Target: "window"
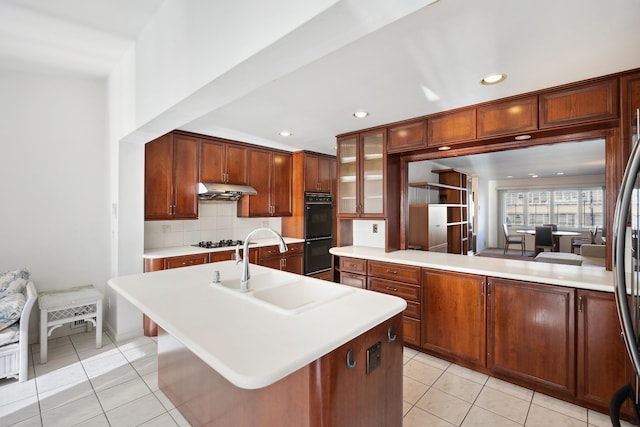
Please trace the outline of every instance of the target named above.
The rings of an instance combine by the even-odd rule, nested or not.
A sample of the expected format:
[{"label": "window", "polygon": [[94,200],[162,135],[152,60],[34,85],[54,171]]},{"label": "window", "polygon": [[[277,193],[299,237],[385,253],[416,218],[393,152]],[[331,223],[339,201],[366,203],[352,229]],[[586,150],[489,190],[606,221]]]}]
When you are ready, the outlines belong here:
[{"label": "window", "polygon": [[562,188],[560,189],[540,189],[524,191],[520,190],[512,190],[504,192],[504,210],[508,223],[513,226],[519,226],[534,227],[538,225],[553,223],[557,224],[559,228],[572,229],[589,228],[595,226],[603,227],[604,217],[604,188]]}]

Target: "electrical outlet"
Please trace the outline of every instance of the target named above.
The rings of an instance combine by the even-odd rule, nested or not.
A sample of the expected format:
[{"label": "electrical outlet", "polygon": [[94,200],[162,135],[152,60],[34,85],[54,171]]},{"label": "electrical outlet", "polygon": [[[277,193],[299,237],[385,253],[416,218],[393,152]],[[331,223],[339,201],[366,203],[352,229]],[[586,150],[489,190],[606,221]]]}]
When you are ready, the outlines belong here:
[{"label": "electrical outlet", "polygon": [[374,233],[378,233],[378,224],[373,224],[372,228],[372,232]]}]

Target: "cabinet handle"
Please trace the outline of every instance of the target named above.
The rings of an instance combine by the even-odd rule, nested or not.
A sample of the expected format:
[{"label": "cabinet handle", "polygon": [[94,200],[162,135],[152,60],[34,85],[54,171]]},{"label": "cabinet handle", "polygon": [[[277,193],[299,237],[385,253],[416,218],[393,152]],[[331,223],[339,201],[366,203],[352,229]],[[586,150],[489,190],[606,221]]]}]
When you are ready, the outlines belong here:
[{"label": "cabinet handle", "polygon": [[351,348],[347,353],[346,361],[347,365],[348,368],[351,369],[355,368],[356,364],[356,362],[353,355],[353,351]]},{"label": "cabinet handle", "polygon": [[579,312],[583,313],[583,296],[580,296],[579,299]]},{"label": "cabinet handle", "polygon": [[387,269],[387,273],[393,274],[396,275],[399,273],[396,271],[394,271]]},{"label": "cabinet handle", "polygon": [[388,342],[393,342],[396,340],[397,336],[394,332],[393,330],[393,326],[391,325],[390,325],[387,332]]},{"label": "cabinet handle", "polygon": [[390,287],[391,286],[386,286],[386,290],[393,291],[393,292],[397,292],[398,290],[398,288]]}]

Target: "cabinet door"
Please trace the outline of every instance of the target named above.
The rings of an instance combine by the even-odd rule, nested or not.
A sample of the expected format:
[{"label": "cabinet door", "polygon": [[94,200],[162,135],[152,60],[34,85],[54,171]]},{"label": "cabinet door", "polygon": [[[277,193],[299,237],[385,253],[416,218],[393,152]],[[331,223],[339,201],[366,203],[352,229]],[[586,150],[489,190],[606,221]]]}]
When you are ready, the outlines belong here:
[{"label": "cabinet door", "polygon": [[382,130],[362,134],[362,156],[361,160],[362,164],[362,188],[361,215],[369,215],[378,216],[384,213],[384,148],[386,144],[385,132]]},{"label": "cabinet door", "polygon": [[319,160],[320,160],[318,156],[306,154],[304,160],[304,191],[309,192],[315,192],[320,191],[319,174]]},{"label": "cabinet door", "polygon": [[317,176],[318,184],[320,192],[326,192],[333,193],[333,187],[335,179],[335,159],[331,158],[323,157],[318,157],[318,171]]},{"label": "cabinet door", "polygon": [[230,184],[246,185],[248,182],[248,170],[247,166],[248,162],[248,148],[243,146],[232,144],[227,144],[226,155],[226,182]]},{"label": "cabinet door", "polygon": [[238,204],[239,214],[241,205],[247,203],[247,213],[240,216],[262,217],[266,217],[270,216],[270,189],[269,178],[271,174],[271,153],[265,150],[251,149],[249,156],[249,162],[250,166],[249,175],[249,184],[256,190],[257,194],[249,196],[244,196]]},{"label": "cabinet door", "polygon": [[422,120],[421,121],[395,126],[389,128],[389,136],[387,144],[387,152],[389,153],[404,152],[419,149],[426,148],[426,121]]},{"label": "cabinet door", "polygon": [[337,206],[339,215],[352,216],[356,216],[358,205],[358,177],[359,173],[357,160],[358,156],[358,140],[357,136],[352,136],[338,140],[337,174],[338,184],[338,195]]},{"label": "cabinet door", "polygon": [[199,174],[200,178],[200,182],[211,182],[215,183],[224,182],[225,174],[225,143],[214,141],[202,141],[200,151],[200,169]]},{"label": "cabinet door", "polygon": [[173,218],[189,219],[198,217],[198,198],[197,198],[199,155],[199,140],[197,139],[180,135],[175,135],[174,140],[174,178],[173,182],[174,194],[174,209]]},{"label": "cabinet door", "polygon": [[485,367],[486,342],[485,303],[485,278],[482,276],[427,269],[423,269],[422,285],[423,289],[422,338],[424,348],[445,354],[479,367]]},{"label": "cabinet door", "polygon": [[522,383],[544,388],[553,391],[575,395],[576,390],[575,337],[575,316],[574,305],[575,289],[503,279],[490,278],[488,288],[489,297],[488,314],[488,355],[487,366],[496,376],[512,378]]},{"label": "cabinet door", "polygon": [[436,146],[449,145],[463,142],[470,141],[476,138],[476,108],[434,116],[427,119],[428,140],[427,145],[431,147]]},{"label": "cabinet door", "polygon": [[538,126],[538,99],[536,95],[530,97],[478,107],[477,114],[477,137],[480,138],[523,133],[530,131],[537,130]]},{"label": "cabinet door", "polygon": [[287,154],[275,152],[272,155],[272,162],[270,182],[271,188],[271,216],[290,216],[292,212],[292,158],[291,154]]},{"label": "cabinet door", "polygon": [[293,273],[302,275],[304,272],[304,254],[295,254],[293,255],[288,255],[283,258],[284,261],[281,267],[281,270]]},{"label": "cabinet door", "polygon": [[624,342],[621,336],[621,330],[618,318],[614,295],[610,293],[578,290],[578,345],[577,372],[578,398],[600,406],[607,410],[611,398],[616,390],[629,382],[626,373],[626,361],[628,360]]},{"label": "cabinet door", "polygon": [[145,145],[145,219],[170,219],[173,211],[173,139],[171,134],[167,134]]},{"label": "cabinet door", "polygon": [[618,79],[611,79],[602,81],[584,84],[575,87],[544,93],[539,96],[540,129],[585,123],[596,121],[616,119],[618,115]]}]

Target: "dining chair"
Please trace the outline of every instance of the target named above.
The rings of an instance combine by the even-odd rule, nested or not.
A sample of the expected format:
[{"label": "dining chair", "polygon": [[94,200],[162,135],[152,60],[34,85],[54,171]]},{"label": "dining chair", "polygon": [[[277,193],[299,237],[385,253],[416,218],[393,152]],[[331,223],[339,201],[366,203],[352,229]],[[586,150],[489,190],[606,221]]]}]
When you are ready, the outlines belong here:
[{"label": "dining chair", "polygon": [[598,232],[598,228],[599,227],[595,226],[589,230],[590,236],[576,236],[571,239],[571,252],[574,253],[576,249],[581,249],[582,245],[587,244],[595,244]]},{"label": "dining chair", "polygon": [[525,243],[524,236],[510,236],[507,224],[503,222],[503,226],[505,241],[504,250],[504,254],[506,254],[510,244],[519,244],[521,247],[521,254],[524,255]]},{"label": "dining chair", "polygon": [[551,226],[535,226],[535,253],[536,255],[541,252],[548,248],[552,251],[555,251],[556,246],[553,234],[553,230]]}]

